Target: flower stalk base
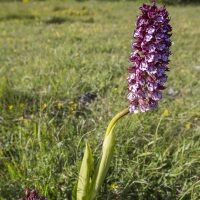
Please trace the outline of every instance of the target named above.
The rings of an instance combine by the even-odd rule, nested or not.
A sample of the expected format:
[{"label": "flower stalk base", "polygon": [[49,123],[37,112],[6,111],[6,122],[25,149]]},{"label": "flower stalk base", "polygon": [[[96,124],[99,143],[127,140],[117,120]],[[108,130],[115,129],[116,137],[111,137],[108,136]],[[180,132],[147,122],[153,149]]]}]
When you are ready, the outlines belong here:
[{"label": "flower stalk base", "polygon": [[94,176],[90,178],[87,176],[92,174],[93,165],[92,158],[92,154],[88,143],[86,143],[86,148],[81,166],[78,183],[76,191],[76,200],[93,200],[96,196],[99,190],[102,185],[107,173],[110,166],[111,161],[113,157],[114,152],[115,140],[115,136],[113,130],[115,126],[117,121],[124,116],[129,113],[129,109],[127,108],[122,111],[115,116],[110,122],[107,128],[103,143],[102,150],[101,158],[94,172]]}]

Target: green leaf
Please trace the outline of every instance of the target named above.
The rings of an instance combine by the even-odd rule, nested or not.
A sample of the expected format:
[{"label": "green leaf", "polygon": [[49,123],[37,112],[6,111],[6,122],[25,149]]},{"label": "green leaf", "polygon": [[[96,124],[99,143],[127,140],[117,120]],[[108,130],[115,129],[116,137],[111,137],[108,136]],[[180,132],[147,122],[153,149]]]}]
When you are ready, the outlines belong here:
[{"label": "green leaf", "polygon": [[89,196],[90,180],[91,175],[93,167],[93,159],[91,150],[89,146],[88,142],[86,142],[86,147],[84,155],[82,162],[80,171],[79,176],[77,187],[77,200],[87,200]]},{"label": "green leaf", "polygon": [[112,159],[114,153],[115,137],[113,131],[114,126],[113,126],[110,132],[105,138],[103,145],[102,156],[100,162],[99,162],[96,170],[92,179],[90,190],[90,198],[88,199],[92,200],[95,198],[106,176]]}]

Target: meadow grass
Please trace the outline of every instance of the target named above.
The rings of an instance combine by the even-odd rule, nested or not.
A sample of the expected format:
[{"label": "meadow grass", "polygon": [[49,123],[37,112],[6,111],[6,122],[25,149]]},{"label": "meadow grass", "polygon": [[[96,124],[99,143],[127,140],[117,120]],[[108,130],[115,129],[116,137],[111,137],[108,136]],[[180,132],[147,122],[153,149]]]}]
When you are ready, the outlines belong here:
[{"label": "meadow grass", "polygon": [[[135,28],[136,16],[140,13],[138,9],[143,1],[131,2],[97,2],[93,1],[77,2],[69,1],[32,1],[27,3],[17,2],[0,2],[0,199],[4,200],[19,199],[23,194],[25,188],[37,189],[50,200],[60,200],[71,199],[71,193],[76,182],[85,146],[85,140],[89,141],[96,163],[100,155],[102,140],[108,123],[113,116],[128,106],[126,98],[127,92],[127,69],[130,65],[127,60],[131,52],[132,34]],[[121,200],[125,199],[134,200],[200,200],[200,100],[200,27],[199,18],[200,6],[168,6],[171,18],[171,24],[173,28],[173,40],[169,77],[159,109],[145,113],[128,115],[117,124],[115,131],[117,139],[114,157],[106,179],[97,199],[102,200]],[[95,94],[96,98],[88,103],[80,101],[80,96],[86,93]]]}]

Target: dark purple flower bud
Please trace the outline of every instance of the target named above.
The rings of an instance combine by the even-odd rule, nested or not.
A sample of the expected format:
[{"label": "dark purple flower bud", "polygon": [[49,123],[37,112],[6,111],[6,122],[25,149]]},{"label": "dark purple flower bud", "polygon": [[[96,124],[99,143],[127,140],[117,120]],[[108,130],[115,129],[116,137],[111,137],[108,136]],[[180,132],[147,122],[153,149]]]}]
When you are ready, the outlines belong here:
[{"label": "dark purple flower bud", "polygon": [[172,31],[172,27],[168,24],[164,24],[166,25],[163,25],[161,29],[163,33],[164,32],[171,32]]},{"label": "dark purple flower bud", "polygon": [[162,83],[166,82],[168,77],[164,74],[158,78],[159,82]]},{"label": "dark purple flower bud", "polygon": [[32,193],[32,194],[36,199],[38,196],[38,191],[37,190],[33,190]]},{"label": "dark purple flower bud", "polygon": [[[31,192],[31,190],[27,188],[25,191],[25,194],[27,198],[27,200],[36,200],[39,198],[39,200],[46,200],[48,199],[43,196],[39,195],[38,191],[36,190],[32,190]],[[26,200],[25,198],[21,198],[18,200]]]},{"label": "dark purple flower bud", "polygon": [[147,95],[145,91],[141,89],[139,89],[136,93],[137,97],[141,99],[146,97],[146,95]]},{"label": "dark purple flower bud", "polygon": [[154,109],[158,107],[158,102],[162,97],[161,90],[165,89],[164,83],[167,81],[167,77],[164,73],[170,69],[166,66],[169,62],[169,55],[171,54],[169,48],[172,45],[170,40],[172,28],[169,24],[169,20],[168,13],[164,6],[157,7],[153,1],[152,5],[143,4],[140,8],[142,14],[138,18],[136,25],[136,29],[134,32],[133,37],[137,40],[132,44],[133,51],[130,56],[129,61],[134,64],[128,69],[129,75],[127,79],[129,86],[128,85],[129,93],[126,98],[130,101],[129,111],[131,112],[138,113],[139,111],[144,112]]},{"label": "dark purple flower bud", "polygon": [[157,51],[156,50],[156,45],[152,43],[153,44],[149,44],[148,47],[149,54],[150,53]]},{"label": "dark purple flower bud", "polygon": [[139,17],[136,24],[137,24],[138,27],[140,27],[148,24],[149,23],[148,19],[147,19],[143,17]]},{"label": "dark purple flower bud", "polygon": [[155,21],[159,23],[162,23],[164,20],[164,16],[161,14],[160,14],[156,16]]},{"label": "dark purple flower bud", "polygon": [[168,71],[168,67],[167,69],[166,65],[157,65],[157,74],[158,76],[162,76],[165,72],[166,71]]},{"label": "dark purple flower bud", "polygon": [[149,107],[152,111],[153,110],[158,107],[158,102],[150,98],[148,101],[149,105]]},{"label": "dark purple flower bud", "polygon": [[138,27],[140,28],[136,29],[133,36],[135,37],[133,38],[138,38],[143,39],[144,36],[144,32],[142,27]]},{"label": "dark purple flower bud", "polygon": [[167,49],[167,44],[166,43],[162,41],[163,42],[159,42],[157,45],[157,49],[160,51],[163,51],[166,47]]},{"label": "dark purple flower bud", "polygon": [[140,51],[141,49],[141,44],[138,42],[134,42],[132,45],[132,47]]},{"label": "dark purple flower bud", "polygon": [[151,95],[152,99],[156,101],[160,100],[161,98],[162,100],[162,93],[158,90],[154,91]]},{"label": "dark purple flower bud", "polygon": [[143,7],[142,5],[139,9],[144,13],[148,11],[151,7],[150,5],[144,4],[143,3]]},{"label": "dark purple flower bud", "polygon": [[154,19],[156,15],[155,11],[149,11],[148,14],[149,18]]},{"label": "dark purple flower bud", "polygon": [[36,200],[36,198],[34,194],[31,194],[28,198],[28,200]]},{"label": "dark purple flower bud", "polygon": [[31,196],[30,195],[30,189],[28,187],[25,191],[26,198],[27,197]]},{"label": "dark purple flower bud", "polygon": [[151,67],[151,64],[147,70],[148,75],[151,75],[149,76],[156,74],[157,74],[157,68],[156,67],[152,65]]},{"label": "dark purple flower bud", "polygon": [[[159,41],[165,38],[166,36],[167,35],[161,32],[157,32],[155,36],[156,40]],[[166,39],[167,39],[167,38],[166,37]]]},{"label": "dark purple flower bud", "polygon": [[149,82],[147,85],[148,92],[149,91],[153,91],[157,90],[158,84],[155,82]]},{"label": "dark purple flower bud", "polygon": [[149,107],[148,102],[143,100],[144,99],[139,99],[139,102],[138,100],[141,112],[145,112],[149,110]]}]

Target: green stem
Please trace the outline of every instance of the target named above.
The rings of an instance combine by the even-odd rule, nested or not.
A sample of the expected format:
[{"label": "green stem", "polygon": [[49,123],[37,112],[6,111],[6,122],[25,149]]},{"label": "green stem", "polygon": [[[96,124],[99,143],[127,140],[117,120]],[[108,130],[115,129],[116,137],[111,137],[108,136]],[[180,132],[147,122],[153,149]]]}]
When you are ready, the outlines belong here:
[{"label": "green stem", "polygon": [[113,118],[110,122],[107,128],[106,132],[105,137],[108,136],[108,135],[113,127],[119,119],[129,113],[129,109],[127,108],[125,109],[119,113],[114,117]]},{"label": "green stem", "polygon": [[105,178],[107,174],[114,152],[115,140],[115,136],[113,130],[116,123],[119,119],[129,113],[129,109],[127,108],[116,115],[110,122],[107,128],[103,144],[102,148],[102,152],[101,159],[100,159],[93,175],[90,187],[90,195],[88,199],[89,200],[94,200]]}]

